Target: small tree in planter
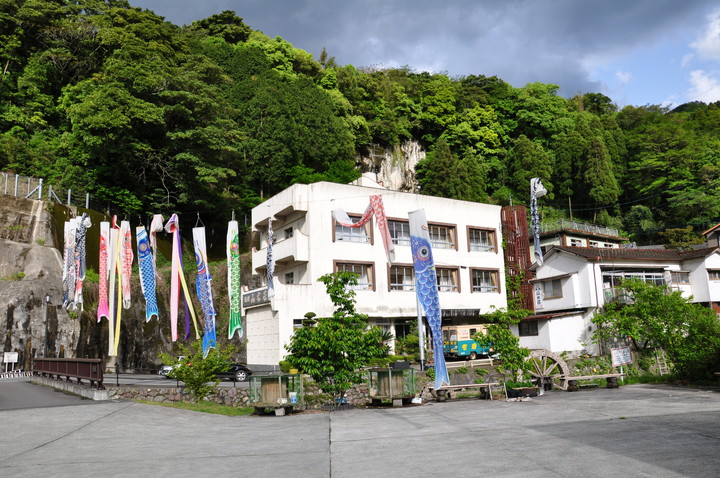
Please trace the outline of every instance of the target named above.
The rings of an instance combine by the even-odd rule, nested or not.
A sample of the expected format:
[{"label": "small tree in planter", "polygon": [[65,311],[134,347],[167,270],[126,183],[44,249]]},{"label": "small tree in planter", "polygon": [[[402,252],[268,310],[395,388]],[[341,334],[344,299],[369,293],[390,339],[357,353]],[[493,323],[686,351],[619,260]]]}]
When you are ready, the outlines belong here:
[{"label": "small tree in planter", "polygon": [[341,401],[347,391],[351,386],[364,380],[363,368],[375,358],[387,356],[389,348],[384,344],[382,330],[378,327],[367,328],[367,315],[357,313],[355,309],[355,292],[350,287],[357,284],[357,275],[346,271],[323,275],[319,280],[325,284],[327,292],[335,307],[335,311],[331,317],[307,319],[304,327],[296,330],[286,348],[289,353],[285,360],[292,366],[311,376],[325,393],[330,393]]}]

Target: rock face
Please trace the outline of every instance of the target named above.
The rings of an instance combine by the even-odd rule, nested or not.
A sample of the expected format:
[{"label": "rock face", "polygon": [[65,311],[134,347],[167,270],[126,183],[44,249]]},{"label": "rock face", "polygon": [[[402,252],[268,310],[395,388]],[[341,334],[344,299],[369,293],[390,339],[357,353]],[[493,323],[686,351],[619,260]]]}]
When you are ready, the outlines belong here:
[{"label": "rock face", "polygon": [[62,262],[60,252],[53,247],[52,218],[42,202],[15,198],[10,196],[0,196],[0,242],[0,309],[4,314],[4,320],[0,320],[0,332],[3,336],[3,352],[18,352],[19,362],[15,368],[30,369],[32,357],[46,355],[72,357],[80,328],[78,321],[73,321],[60,305],[62,301]]},{"label": "rock face", "polygon": [[382,148],[376,145],[370,147],[367,155],[359,158],[359,162],[364,173],[376,173],[375,181],[388,189],[393,190],[414,193],[418,191],[415,175],[415,167],[418,162],[425,158],[425,153],[417,141],[409,141],[391,150]]}]

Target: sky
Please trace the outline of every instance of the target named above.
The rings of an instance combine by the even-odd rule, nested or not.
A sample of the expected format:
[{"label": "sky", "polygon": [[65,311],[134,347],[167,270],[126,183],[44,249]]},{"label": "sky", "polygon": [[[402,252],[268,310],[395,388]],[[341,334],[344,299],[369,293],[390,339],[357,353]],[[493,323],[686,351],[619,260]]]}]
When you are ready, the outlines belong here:
[{"label": "sky", "polygon": [[496,76],[516,87],[535,82],[558,84],[560,95],[568,97],[589,92],[603,93],[620,107],[651,105],[675,106],[691,101],[711,102],[720,100],[720,2],[714,0],[323,0],[128,0],[132,6],[150,9],[175,25],[183,25],[232,9],[250,27],[272,37],[279,36],[317,58],[324,46],[338,64],[359,67],[408,67],[412,70],[442,73],[452,77],[471,75]]}]

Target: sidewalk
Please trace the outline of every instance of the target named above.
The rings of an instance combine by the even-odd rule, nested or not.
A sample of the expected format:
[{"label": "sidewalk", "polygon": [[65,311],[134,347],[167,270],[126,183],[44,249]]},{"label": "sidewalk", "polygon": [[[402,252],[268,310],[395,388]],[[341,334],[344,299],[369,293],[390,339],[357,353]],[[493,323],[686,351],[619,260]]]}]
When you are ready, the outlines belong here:
[{"label": "sidewalk", "polygon": [[[630,385],[617,390],[595,389],[573,393],[554,391],[528,402],[460,400],[404,408],[362,409],[329,413],[304,413],[281,417],[269,416],[223,417],[141,404],[127,401],[93,402],[78,399],[77,404],[59,407],[0,411],[0,476],[52,476],[56,477],[123,476],[182,477],[186,476],[309,477],[423,477],[427,476],[566,477],[646,476],[650,477],[715,476],[720,468],[720,392],[651,385]],[[0,405],[4,394],[4,384],[0,384]]]}]

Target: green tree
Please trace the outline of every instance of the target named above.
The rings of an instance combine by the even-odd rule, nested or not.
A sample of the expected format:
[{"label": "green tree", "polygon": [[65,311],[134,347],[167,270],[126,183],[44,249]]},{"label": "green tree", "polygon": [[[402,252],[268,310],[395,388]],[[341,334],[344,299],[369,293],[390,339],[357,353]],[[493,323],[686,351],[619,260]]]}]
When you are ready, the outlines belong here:
[{"label": "green tree", "polygon": [[666,285],[656,285],[637,280],[626,280],[620,284],[628,300],[616,300],[605,304],[602,312],[595,315],[591,321],[598,327],[592,336],[597,343],[614,343],[626,340],[637,350],[643,350],[649,348],[663,348],[674,367],[674,372],[679,377],[687,379],[699,379],[710,378],[719,365],[720,353],[720,324],[714,311],[699,304],[692,303],[691,299],[683,297],[681,291],[671,291]]},{"label": "green tree", "polygon": [[668,248],[682,251],[691,249],[693,246],[705,243],[703,238],[693,232],[693,225],[689,225],[683,228],[671,228],[659,233],[659,236],[666,241],[666,247]]},{"label": "green tree", "polygon": [[530,364],[527,360],[530,350],[519,345],[519,339],[512,331],[511,327],[516,325],[530,312],[523,309],[497,309],[483,318],[487,321],[486,331],[477,333],[472,338],[483,347],[490,347],[492,353],[498,353],[501,362],[497,369],[505,374],[507,378],[514,380],[519,372],[523,373],[529,370]]},{"label": "green tree", "polygon": [[335,307],[335,311],[331,317],[306,320],[305,326],[295,331],[286,348],[289,354],[285,359],[292,366],[311,376],[324,392],[332,394],[341,399],[352,385],[362,382],[364,378],[363,368],[374,359],[387,356],[388,348],[383,342],[382,330],[377,327],[368,328],[366,315],[358,313],[355,308],[355,293],[351,286],[357,285],[357,274],[345,272],[323,275],[319,280],[325,284],[327,292]]},{"label": "green tree", "polygon": [[234,347],[230,346],[223,348],[211,348],[206,357],[203,357],[201,340],[193,342],[190,346],[179,344],[179,352],[183,359],[178,363],[173,355],[165,354],[159,356],[165,365],[178,365],[167,376],[182,381],[195,400],[199,401],[204,399],[217,387],[219,380],[216,375],[227,370],[236,351]]},{"label": "green tree", "polygon": [[234,11],[226,10],[218,14],[213,15],[205,19],[193,22],[190,28],[193,31],[205,31],[208,35],[222,38],[227,42],[232,44],[246,41],[249,37],[252,29],[245,24],[242,18],[238,17]]}]

